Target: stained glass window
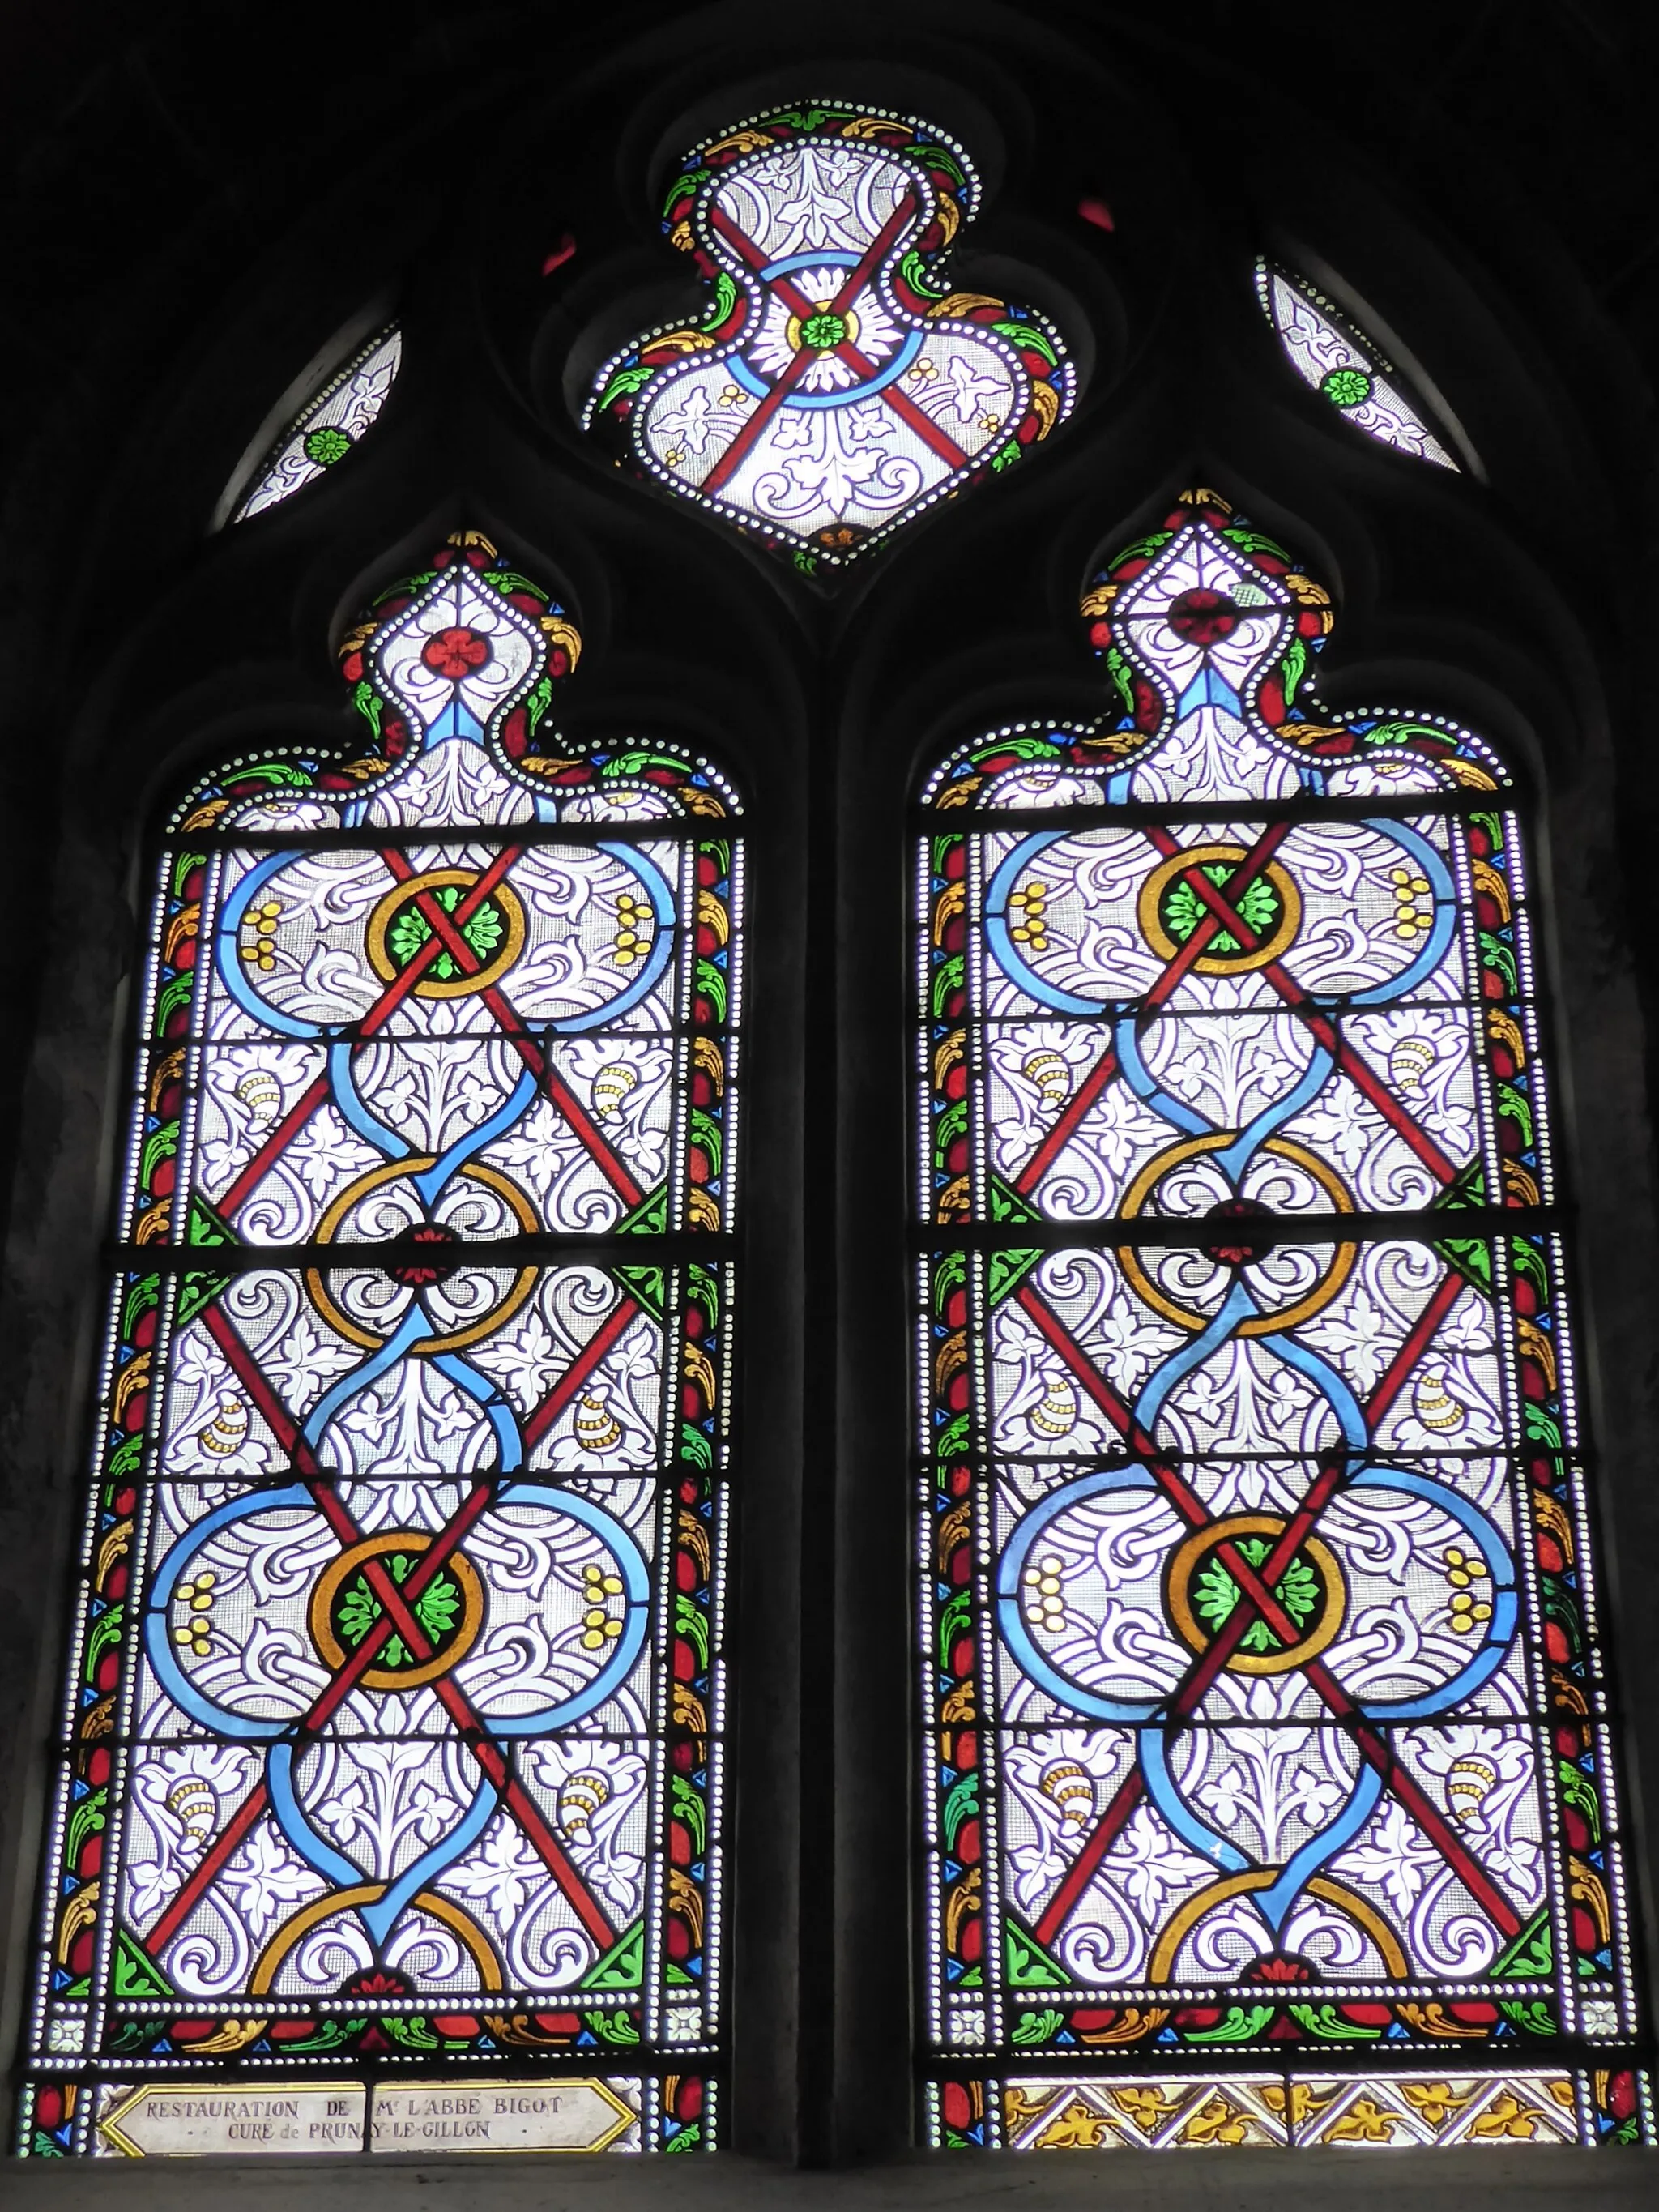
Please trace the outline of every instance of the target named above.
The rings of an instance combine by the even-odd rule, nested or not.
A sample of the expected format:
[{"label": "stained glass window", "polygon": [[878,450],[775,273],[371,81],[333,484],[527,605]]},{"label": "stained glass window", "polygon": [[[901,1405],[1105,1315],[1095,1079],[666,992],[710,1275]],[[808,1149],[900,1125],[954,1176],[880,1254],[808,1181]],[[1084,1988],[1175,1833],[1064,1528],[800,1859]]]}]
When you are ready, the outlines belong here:
[{"label": "stained glass window", "polygon": [[1103,574],[1083,602],[1115,696],[1095,725],[1018,724],[960,748],[927,786],[920,867],[921,928],[921,1617],[927,1736],[927,2094],[933,2142],[1005,2146],[1651,2142],[1651,2090],[1641,2074],[1565,1267],[1558,1225],[1520,829],[1509,775],[1485,743],[1441,716],[1406,708],[1328,713],[1308,682],[1333,612],[1323,589],[1212,493],[1197,492]]},{"label": "stained glass window", "polygon": [[1262,258],[1255,270],[1258,297],[1285,355],[1298,374],[1341,414],[1367,434],[1413,456],[1456,471],[1458,464],[1405,395],[1396,373],[1378,347],[1304,277]]},{"label": "stained glass window", "polygon": [[710,2143],[719,2032],[721,1637],[741,884],[735,798],[712,767],[668,744],[567,744],[550,720],[553,692],[580,642],[562,611],[470,532],[380,599],[343,649],[362,740],[349,757],[270,752],[238,759],[179,810],[155,862],[131,1127],[54,1803],[21,2146],[31,2154],[689,2148]]},{"label": "stained glass window", "polygon": [[381,330],[324,384],[286,426],[253,474],[248,491],[239,500],[230,520],[239,522],[283,501],[343,459],[378,417],[401,365],[402,332],[395,324]]},{"label": "stained glass window", "polygon": [[979,184],[965,153],[930,125],[914,118],[831,103],[775,110],[726,129],[690,153],[665,196],[664,229],[708,282],[708,307],[696,321],[647,331],[608,362],[594,383],[586,417],[620,460],[759,536],[807,571],[843,564],[977,476],[1007,467],[1071,410],[1074,377],[1058,331],[1034,308],[950,286],[946,251],[978,207]]}]

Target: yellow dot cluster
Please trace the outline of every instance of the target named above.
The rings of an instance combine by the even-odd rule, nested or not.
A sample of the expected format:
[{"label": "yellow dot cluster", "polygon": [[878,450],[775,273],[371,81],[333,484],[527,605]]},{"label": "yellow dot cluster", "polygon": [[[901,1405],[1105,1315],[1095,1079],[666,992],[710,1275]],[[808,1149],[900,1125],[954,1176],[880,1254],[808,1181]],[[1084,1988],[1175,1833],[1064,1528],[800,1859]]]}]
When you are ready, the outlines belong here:
[{"label": "yellow dot cluster", "polygon": [[1449,1547],[1443,1558],[1447,1577],[1455,1592],[1450,1601],[1449,1625],[1454,1634],[1468,1635],[1492,1618],[1492,1606],[1471,1595],[1471,1584],[1486,1579],[1488,1572],[1484,1562],[1455,1547]]},{"label": "yellow dot cluster", "polygon": [[1431,885],[1425,878],[1405,866],[1397,866],[1389,871],[1395,903],[1393,923],[1395,935],[1408,941],[1426,933],[1431,927],[1431,915],[1419,912],[1419,901],[1431,894]]},{"label": "yellow dot cluster", "polygon": [[624,1584],[616,1573],[606,1573],[596,1564],[589,1562],[583,1570],[585,1613],[581,1645],[585,1650],[597,1651],[619,1637],[623,1623],[611,1610],[611,1604],[622,1597]]},{"label": "yellow dot cluster", "polygon": [[1451,1599],[1449,1622],[1453,1632],[1461,1635],[1470,1633],[1492,1618],[1492,1608],[1489,1603],[1475,1601],[1468,1593],[1457,1593]]},{"label": "yellow dot cluster", "polygon": [[177,1599],[189,1608],[189,1617],[173,1629],[176,1644],[198,1657],[206,1657],[210,1649],[211,1617],[216,1576],[211,1571],[204,1571],[178,1589]]},{"label": "yellow dot cluster", "polygon": [[617,965],[625,968],[645,957],[650,946],[652,915],[648,904],[624,892],[617,897],[617,933],[611,952]]},{"label": "yellow dot cluster", "polygon": [[1031,1626],[1056,1635],[1064,1629],[1066,1622],[1060,1577],[1063,1563],[1058,1556],[1050,1554],[1025,1568],[1023,1577],[1027,1617]]},{"label": "yellow dot cluster", "polygon": [[1040,953],[1047,950],[1046,917],[1047,886],[1038,880],[1016,888],[1011,896],[1009,905],[1018,912],[1022,919],[1011,923],[1010,936],[1015,942],[1027,945],[1031,951]]},{"label": "yellow dot cluster", "polygon": [[245,963],[262,973],[270,973],[276,966],[276,937],[282,913],[281,902],[274,898],[268,898],[251,907],[245,920],[254,931],[254,943],[242,946]]}]

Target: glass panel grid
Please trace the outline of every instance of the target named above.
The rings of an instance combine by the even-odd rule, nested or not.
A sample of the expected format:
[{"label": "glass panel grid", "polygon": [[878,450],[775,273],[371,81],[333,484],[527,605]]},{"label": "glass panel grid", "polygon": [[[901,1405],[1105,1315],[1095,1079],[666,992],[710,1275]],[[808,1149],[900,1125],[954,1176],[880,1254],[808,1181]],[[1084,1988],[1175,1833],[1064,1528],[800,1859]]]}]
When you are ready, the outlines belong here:
[{"label": "glass panel grid", "polygon": [[921,860],[920,1574],[927,1774],[927,2099],[932,2141],[998,2145],[1652,2141],[1609,1753],[1612,1709],[1595,1638],[1588,1516],[1515,817],[1497,759],[1467,732],[1404,709],[1331,716],[1305,689],[1329,603],[1273,544],[1203,492],[1121,557],[1084,602],[1123,708],[1114,726],[1015,726],[960,750],[932,781]]},{"label": "glass panel grid", "polygon": [[159,863],[91,1502],[81,1558],[20,2148],[34,2155],[708,2148],[717,2075],[723,1645],[720,1593],[728,1516],[732,1135],[741,880],[732,796],[707,766],[667,747],[623,746],[570,757],[541,719],[580,641],[560,611],[470,534],[382,601],[345,658],[376,748],[347,766],[270,754],[240,762],[184,806]]}]

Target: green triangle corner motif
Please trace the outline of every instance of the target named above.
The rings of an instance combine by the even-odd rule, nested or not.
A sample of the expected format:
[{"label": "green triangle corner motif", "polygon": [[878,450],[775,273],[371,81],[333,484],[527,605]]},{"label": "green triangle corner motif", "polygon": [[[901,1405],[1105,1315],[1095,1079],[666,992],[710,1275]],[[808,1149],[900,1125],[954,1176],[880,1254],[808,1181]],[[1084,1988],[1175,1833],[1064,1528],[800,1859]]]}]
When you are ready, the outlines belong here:
[{"label": "green triangle corner motif", "polygon": [[1498,1955],[1489,1971],[1492,1978],[1498,1980],[1534,1980],[1553,1978],[1554,1972],[1553,1936],[1547,1905],[1526,1923]]},{"label": "green triangle corner motif", "polygon": [[644,1921],[634,1923],[585,1974],[577,1987],[590,1990],[639,1988],[642,1979]]},{"label": "green triangle corner motif", "polygon": [[174,1998],[178,1995],[151,1957],[125,1927],[118,1927],[114,1948],[112,1984],[117,1998],[146,2000]]},{"label": "green triangle corner motif", "polygon": [[1010,1915],[1005,1923],[1005,1954],[1007,1981],[1012,1987],[1021,1989],[1064,1987],[1069,1985],[1070,1977],[1037,1940]]}]

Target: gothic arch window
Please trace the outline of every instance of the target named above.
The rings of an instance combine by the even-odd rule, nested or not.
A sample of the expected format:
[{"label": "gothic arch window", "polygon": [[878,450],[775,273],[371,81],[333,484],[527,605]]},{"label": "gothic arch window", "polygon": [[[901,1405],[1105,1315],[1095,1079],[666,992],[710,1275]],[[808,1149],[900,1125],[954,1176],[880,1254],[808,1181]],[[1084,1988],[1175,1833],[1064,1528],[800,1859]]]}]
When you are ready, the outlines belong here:
[{"label": "gothic arch window", "polygon": [[1510,775],[1492,749],[1444,717],[1401,706],[1334,714],[1311,692],[1311,665],[1333,623],[1328,597],[1273,539],[1202,490],[1122,552],[1083,599],[1115,697],[1093,724],[1017,723],[957,749],[927,783],[920,860],[921,1036],[921,1644],[927,1753],[927,2096],[933,2142],[1014,2147],[1650,2141],[1584,1474],[1584,1441],[1540,1036],[1523,836]]},{"label": "gothic arch window", "polygon": [[687,2150],[708,2137],[720,2043],[722,1646],[741,894],[738,800],[709,763],[668,744],[562,742],[552,702],[581,641],[561,609],[472,532],[374,604],[342,649],[360,740],[349,754],[267,750],[231,760],[173,812],[155,858],[125,1182],[59,1753],[21,2141],[34,2154],[453,2148]]},{"label": "gothic arch window", "polygon": [[[558,2192],[550,2143],[592,2148],[586,2181],[634,2203],[722,2190],[847,2203],[1017,2186],[1057,2207],[1133,2187],[1133,2145],[1332,2139],[1367,2200],[1525,2184],[1634,2212],[1644,2161],[1600,2154],[1649,2126],[1625,1911],[1653,1972],[1655,1676],[1659,1304],[1645,923],[1655,741],[1628,430],[1645,403],[1601,275],[1642,253],[1641,201],[1551,113],[1561,190],[1541,211],[1475,112],[1504,97],[1490,39],[1431,69],[1359,15],[1013,9],[506,10],[480,27],[416,0],[391,39],[337,41],[259,109],[204,36],[137,27],[153,83],[52,116],[17,174],[56,181],[13,258],[54,279],[1,363],[32,458],[8,495],[0,767],[11,796],[0,1122],[20,1131],[0,1300],[0,1888],[15,1898],[5,2011],[34,2188],[217,2202],[244,2185],[379,2208],[451,2184]],[[1365,890],[1364,945],[1440,967],[1410,1001],[1340,1005],[1305,959],[1346,926],[1332,850]],[[1283,1119],[1270,1051],[1240,1046],[1254,1119],[1201,1091],[1203,1037],[1239,1036],[1279,966],[1335,1042],[1275,1000],[1261,1029],[1299,1079],[1329,1052],[1327,1088]],[[1123,1571],[1141,1678],[1084,1686],[1108,1591],[1077,1574],[1078,1532],[1147,1511]],[[1156,2191],[1266,2211],[1330,2164],[1293,2151],[1156,2164]],[[1218,483],[1257,526],[1201,501],[1097,586],[1098,652],[1054,610],[1187,483]],[[1241,1646],[1194,1727],[1076,1711],[1073,1694],[1131,1707],[1232,1635]],[[1232,1355],[1273,1445],[1260,1453],[1176,1449]],[[1456,1286],[1364,1463],[1348,1435],[1399,1352],[1399,1302]],[[1249,1735],[1306,1732],[1300,1796],[1269,1840],[1246,1805]],[[1078,1006],[988,1000],[1076,951],[1087,905],[1129,982],[1060,974]],[[1402,1529],[1426,1533],[1375,1680],[1354,1656]],[[1175,686],[1153,588],[1205,532]],[[1314,318],[1290,359],[1254,285],[1263,253]],[[1161,940],[1193,964],[1142,1040],[1133,998]],[[1274,1327],[1205,1343],[1217,1270]],[[915,939],[916,843],[967,868]],[[1374,1709],[1346,1727],[1318,1701],[1257,1725],[1308,1672]],[[1346,1481],[1279,1565],[1273,1533],[1338,1462]],[[1152,1453],[1124,1445],[1098,1390],[1146,1398],[1145,1344]],[[1114,908],[1092,856],[1139,838],[1145,866]],[[1456,466],[1372,435],[1397,399]],[[1226,1531],[1163,1519],[1155,1458]],[[187,169],[170,199],[147,173],[170,107]],[[503,1685],[558,1666],[564,1706],[516,1711]],[[910,1204],[919,1087],[943,1180]],[[350,1458],[399,1409],[412,1468]],[[346,1034],[411,972],[400,1033]],[[919,967],[944,995],[918,1063],[911,997]],[[1462,1655],[1473,1711],[1419,1714]],[[1574,1672],[1599,1615],[1624,1674]],[[468,1053],[478,1082],[442,1127],[441,1080]],[[561,960],[580,1006],[520,999]],[[483,2125],[532,2167],[477,2169]],[[1158,1096],[1098,1071],[1133,1048]],[[917,1459],[915,1390],[947,1417]],[[880,2174],[745,2175],[756,2160]],[[1346,1045],[1401,1121],[1334,1065]],[[539,935],[551,870],[571,909]],[[1174,1187],[1134,1180],[1183,1145]],[[1120,1293],[1093,1335],[1085,1285]]]}]

